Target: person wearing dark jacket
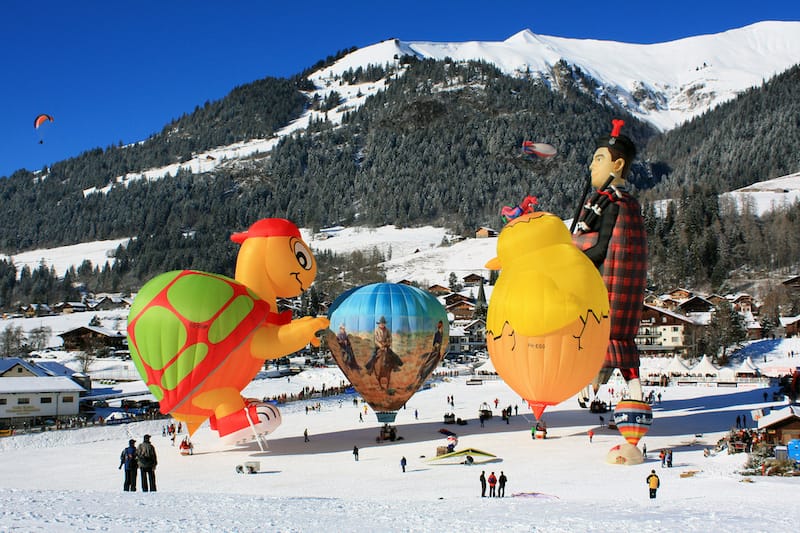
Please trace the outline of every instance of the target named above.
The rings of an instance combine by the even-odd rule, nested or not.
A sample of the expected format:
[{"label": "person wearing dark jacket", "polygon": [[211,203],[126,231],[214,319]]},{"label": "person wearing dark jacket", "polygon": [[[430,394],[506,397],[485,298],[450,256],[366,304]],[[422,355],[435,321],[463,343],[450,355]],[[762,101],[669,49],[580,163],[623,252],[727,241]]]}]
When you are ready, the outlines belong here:
[{"label": "person wearing dark jacket", "polygon": [[486,488],[487,482],[485,474],[485,471],[482,471],[479,480],[480,478],[481,488],[481,497],[485,497],[486,495]]},{"label": "person wearing dark jacket", "polygon": [[505,487],[507,481],[507,477],[502,470],[501,473],[498,479],[498,489],[497,496],[500,497],[504,497]]},{"label": "person wearing dark jacket", "polygon": [[121,452],[120,459],[120,464],[119,469],[124,469],[125,476],[124,479],[124,491],[136,491],[136,486],[137,470],[138,466],[136,456],[136,448],[134,439],[129,439],[129,445]]},{"label": "person wearing dark jacket", "polygon": [[157,465],[157,457],[155,449],[150,440],[151,436],[147,434],[143,436],[143,441],[136,450],[136,457],[140,471],[142,492],[156,492],[155,469]]}]

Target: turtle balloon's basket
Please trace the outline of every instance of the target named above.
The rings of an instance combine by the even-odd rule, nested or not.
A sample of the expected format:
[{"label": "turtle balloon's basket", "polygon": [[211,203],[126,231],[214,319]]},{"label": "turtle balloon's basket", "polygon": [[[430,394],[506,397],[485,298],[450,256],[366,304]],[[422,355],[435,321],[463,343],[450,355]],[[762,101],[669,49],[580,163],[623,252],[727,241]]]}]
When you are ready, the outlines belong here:
[{"label": "turtle balloon's basket", "polygon": [[239,473],[254,474],[260,471],[260,461],[248,461],[243,464],[237,465],[236,468],[236,472]]}]

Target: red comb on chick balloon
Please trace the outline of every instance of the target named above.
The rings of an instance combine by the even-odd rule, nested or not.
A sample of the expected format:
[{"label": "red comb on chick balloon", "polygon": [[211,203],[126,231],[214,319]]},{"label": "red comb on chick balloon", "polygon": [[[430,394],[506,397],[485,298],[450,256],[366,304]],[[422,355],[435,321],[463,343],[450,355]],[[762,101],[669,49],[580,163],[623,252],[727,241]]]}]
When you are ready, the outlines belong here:
[{"label": "red comb on chick balloon", "polygon": [[524,214],[532,213],[535,211],[535,207],[538,203],[537,197],[528,195],[517,206],[504,206],[501,210],[501,217],[505,225],[510,221]]}]

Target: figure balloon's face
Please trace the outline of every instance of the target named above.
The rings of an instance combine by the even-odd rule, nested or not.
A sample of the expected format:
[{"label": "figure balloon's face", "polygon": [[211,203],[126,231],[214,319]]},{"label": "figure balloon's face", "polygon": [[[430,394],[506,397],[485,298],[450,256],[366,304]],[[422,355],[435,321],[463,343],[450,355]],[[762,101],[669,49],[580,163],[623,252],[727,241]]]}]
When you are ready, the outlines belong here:
[{"label": "figure balloon's face", "polygon": [[624,160],[621,158],[614,160],[610,152],[607,147],[600,147],[594,153],[591,163],[589,167],[591,172],[592,186],[599,189],[606,181],[611,174],[616,177],[620,177],[622,169],[624,166]]}]

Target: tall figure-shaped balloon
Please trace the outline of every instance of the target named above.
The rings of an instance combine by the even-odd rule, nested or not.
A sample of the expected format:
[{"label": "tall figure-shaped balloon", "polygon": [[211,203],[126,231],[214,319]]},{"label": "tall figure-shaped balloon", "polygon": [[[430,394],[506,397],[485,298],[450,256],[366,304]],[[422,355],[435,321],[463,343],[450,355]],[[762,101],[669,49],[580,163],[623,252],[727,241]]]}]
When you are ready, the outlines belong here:
[{"label": "tall figure-shaped balloon", "polygon": [[488,269],[501,271],[492,293],[487,316],[487,347],[496,371],[513,390],[527,401],[539,420],[547,406],[558,404],[581,390],[600,371],[609,335],[608,298],[605,286],[596,268],[571,242],[569,232],[561,219],[549,213],[533,212],[514,218],[501,230],[497,245],[497,257],[485,264]]},{"label": "tall figure-shaped balloon", "polygon": [[[619,368],[628,386],[631,399],[642,400],[642,391],[639,376],[640,361],[635,339],[641,320],[647,272],[647,240],[640,204],[630,193],[626,180],[637,150],[630,138],[620,133],[624,121],[614,120],[611,135],[599,138],[590,166],[592,186],[596,188],[580,212],[573,240],[599,270],[607,287],[610,306],[611,331],[610,338],[602,370],[590,384],[595,395],[600,384],[606,382],[615,368]],[[583,408],[589,397],[589,386],[580,401]]]},{"label": "tall figure-shaped balloon", "polygon": [[236,264],[235,280],[221,275],[189,270],[167,272],[152,279],[139,292],[129,313],[128,333],[132,359],[151,392],[160,401],[160,411],[185,422],[191,435],[207,418],[225,443],[239,443],[256,439],[263,449],[261,436],[271,433],[281,422],[280,414],[274,406],[256,400],[242,398],[241,392],[261,369],[265,360],[278,358],[311,344],[318,345],[317,331],[328,327],[328,319],[323,317],[304,317],[293,320],[291,311],[277,312],[277,297],[295,297],[311,286],[316,274],[316,262],[297,227],[288,220],[271,218],[257,221],[245,232],[232,234],[231,239],[241,245]]}]

